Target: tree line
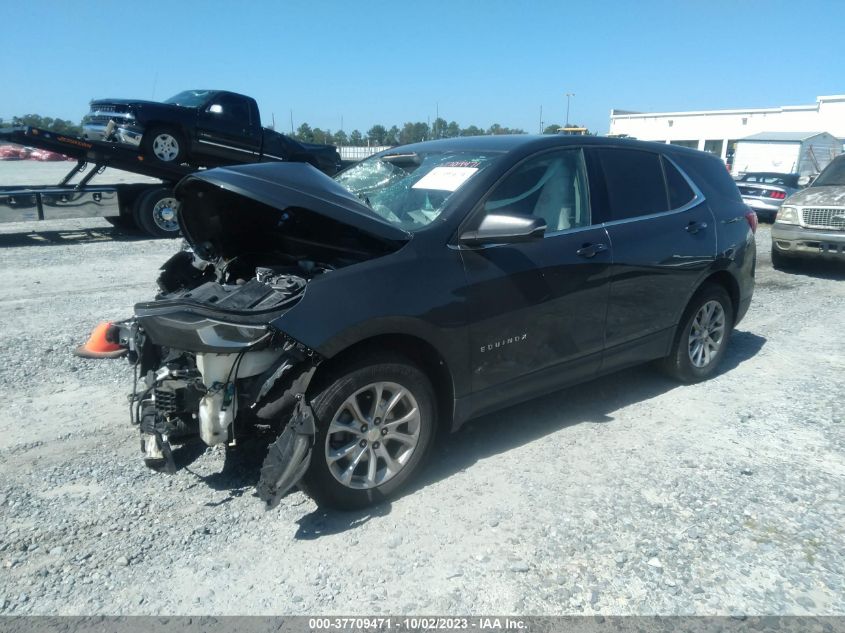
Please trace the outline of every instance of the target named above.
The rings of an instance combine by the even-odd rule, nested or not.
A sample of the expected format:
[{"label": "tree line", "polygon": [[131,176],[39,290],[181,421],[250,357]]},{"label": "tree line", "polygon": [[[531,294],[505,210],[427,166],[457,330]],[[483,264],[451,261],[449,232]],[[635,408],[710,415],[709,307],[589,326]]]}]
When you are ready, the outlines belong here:
[{"label": "tree line", "polygon": [[57,133],[78,136],[83,132],[80,124],[75,124],[71,121],[58,118],[45,117],[35,114],[27,114],[22,116],[15,116],[10,120],[5,120],[0,116],[0,128],[7,127],[18,127],[29,126],[49,130]]},{"label": "tree line", "polygon": [[[348,134],[342,130],[333,132],[329,129],[313,128],[307,123],[302,123],[294,132],[293,137],[303,142],[335,145],[340,146],[360,146],[365,145],[378,146],[399,145],[433,139],[467,136],[506,134],[526,134],[525,130],[518,128],[511,128],[495,123],[487,128],[483,128],[473,125],[462,127],[455,121],[448,122],[442,118],[438,118],[431,124],[424,122],[407,122],[400,128],[395,125],[389,127],[379,124],[373,125],[365,134],[356,129]],[[80,124],[58,118],[45,117],[35,114],[28,114],[21,116],[15,116],[10,120],[0,119],[0,128],[5,127],[31,126],[69,135],[81,135],[82,131]],[[543,134],[556,134],[561,127],[557,124],[550,124],[544,128]]]},{"label": "tree line", "polygon": [[442,118],[437,118],[433,123],[423,122],[406,122],[401,128],[396,125],[390,127],[380,124],[373,125],[365,134],[356,129],[348,133],[342,130],[334,132],[330,129],[324,130],[318,127],[313,128],[307,123],[302,123],[294,132],[292,136],[298,140],[309,143],[330,144],[340,146],[359,146],[364,145],[379,146],[398,145],[434,139],[467,136],[502,134],[526,134],[525,130],[518,128],[509,128],[496,123],[485,129],[474,125],[462,127],[455,121],[448,122]]}]

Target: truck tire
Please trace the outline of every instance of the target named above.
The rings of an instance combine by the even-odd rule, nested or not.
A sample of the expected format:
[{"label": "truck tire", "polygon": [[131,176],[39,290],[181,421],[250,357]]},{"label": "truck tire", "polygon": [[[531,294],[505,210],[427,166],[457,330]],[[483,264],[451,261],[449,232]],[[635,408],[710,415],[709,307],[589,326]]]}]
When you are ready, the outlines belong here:
[{"label": "truck tire", "polygon": [[174,128],[166,126],[155,126],[145,131],[142,141],[144,154],[156,161],[169,164],[181,164],[186,158],[186,143],[182,134]]},{"label": "truck tire", "polygon": [[153,237],[165,237],[174,238],[179,236],[180,232],[178,221],[178,214],[179,204],[174,195],[172,189],[165,187],[154,187],[138,196],[135,202],[133,213],[134,221],[144,232]]},{"label": "truck tire", "polygon": [[780,253],[773,244],[771,252],[771,258],[772,266],[774,269],[783,271],[789,268],[790,264],[789,256],[784,255]]}]

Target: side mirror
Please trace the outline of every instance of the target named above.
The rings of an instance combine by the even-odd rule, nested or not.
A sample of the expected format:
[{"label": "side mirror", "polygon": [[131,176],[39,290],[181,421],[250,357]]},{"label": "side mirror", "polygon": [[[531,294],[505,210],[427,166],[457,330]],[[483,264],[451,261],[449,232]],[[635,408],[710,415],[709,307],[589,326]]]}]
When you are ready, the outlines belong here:
[{"label": "side mirror", "polygon": [[812,176],[807,175],[800,177],[796,183],[800,186],[805,187],[811,184],[815,178]]},{"label": "side mirror", "polygon": [[223,110],[222,105],[218,104],[213,104],[208,107],[208,112],[214,114],[222,114]]},{"label": "side mirror", "polygon": [[466,245],[475,246],[486,244],[503,244],[527,242],[542,238],[547,226],[545,220],[536,217],[504,213],[498,214],[487,214],[476,230],[464,232],[459,238],[461,243]]}]

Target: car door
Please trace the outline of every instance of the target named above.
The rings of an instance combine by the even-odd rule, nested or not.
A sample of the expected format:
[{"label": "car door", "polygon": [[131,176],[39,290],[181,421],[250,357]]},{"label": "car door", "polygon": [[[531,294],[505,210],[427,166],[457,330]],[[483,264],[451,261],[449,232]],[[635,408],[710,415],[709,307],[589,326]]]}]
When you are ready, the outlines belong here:
[{"label": "car door", "polygon": [[245,163],[257,161],[261,147],[261,122],[253,119],[257,116],[253,111],[249,100],[235,94],[219,93],[199,112],[197,127],[197,141],[203,153],[220,159],[225,162]]},{"label": "car door", "polygon": [[669,341],[687,301],[704,273],[712,264],[716,255],[716,230],[714,218],[700,191],[670,158],[657,152],[626,148],[591,148],[588,153],[593,209],[595,216],[604,220],[614,255],[610,275],[610,294],[607,317],[605,369],[659,356]]},{"label": "car door", "polygon": [[467,280],[467,301],[470,326],[473,392],[492,391],[491,400],[507,400],[546,390],[575,379],[591,376],[598,368],[604,343],[604,323],[609,291],[607,281],[612,252],[605,229],[592,223],[583,151],[577,148],[549,151],[528,158],[506,175],[482,200],[466,229],[476,228],[486,214],[503,212],[542,217],[548,225],[544,237],[523,243],[460,247]]}]

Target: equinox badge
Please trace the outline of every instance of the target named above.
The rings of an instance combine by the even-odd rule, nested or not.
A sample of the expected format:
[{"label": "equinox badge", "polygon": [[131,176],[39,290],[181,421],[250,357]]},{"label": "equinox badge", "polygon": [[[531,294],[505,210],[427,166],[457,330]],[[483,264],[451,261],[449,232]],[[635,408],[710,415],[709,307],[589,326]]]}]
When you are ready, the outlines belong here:
[{"label": "equinox badge", "polygon": [[504,346],[522,342],[527,339],[527,333],[521,333],[523,334],[512,337],[484,345],[480,346],[480,352],[482,353],[494,350]]}]

